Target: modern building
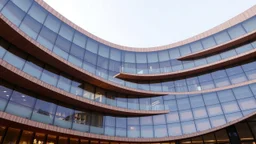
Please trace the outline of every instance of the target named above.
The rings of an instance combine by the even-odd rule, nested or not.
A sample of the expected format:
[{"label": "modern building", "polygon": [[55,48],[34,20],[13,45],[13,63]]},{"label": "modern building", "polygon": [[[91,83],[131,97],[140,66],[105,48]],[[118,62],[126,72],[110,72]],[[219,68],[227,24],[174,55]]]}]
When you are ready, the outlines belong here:
[{"label": "modern building", "polygon": [[143,49],[122,46],[111,43],[97,37],[84,30],[62,16],[42,0],[0,0],[0,123],[0,144],[7,144],[97,144],[133,144],[137,143],[188,144],[214,143],[229,144],[256,144],[256,138],[256,5],[246,11],[222,24],[203,33],[182,41],[173,44],[157,47]]}]

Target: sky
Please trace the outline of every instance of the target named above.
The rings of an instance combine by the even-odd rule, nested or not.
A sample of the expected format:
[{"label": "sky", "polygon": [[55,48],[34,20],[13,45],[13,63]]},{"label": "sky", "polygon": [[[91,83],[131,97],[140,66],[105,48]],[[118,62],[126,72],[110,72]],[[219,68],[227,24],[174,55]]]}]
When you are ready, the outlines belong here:
[{"label": "sky", "polygon": [[46,2],[56,10],[67,18],[87,31],[101,38],[116,44],[133,47],[137,47],[141,48],[158,46],[170,44],[194,36],[218,25],[226,21],[251,7],[256,4],[256,0],[43,0]]}]

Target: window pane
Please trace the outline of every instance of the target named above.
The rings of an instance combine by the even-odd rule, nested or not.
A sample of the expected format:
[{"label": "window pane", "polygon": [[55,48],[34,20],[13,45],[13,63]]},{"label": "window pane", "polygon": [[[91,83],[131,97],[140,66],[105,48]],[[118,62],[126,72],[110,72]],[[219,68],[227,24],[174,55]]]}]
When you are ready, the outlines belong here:
[{"label": "window pane", "polygon": [[38,35],[42,25],[38,22],[32,18],[28,15],[27,15],[23,21],[20,26],[20,29],[23,31],[29,36],[34,39],[38,38],[37,37],[37,35]]},{"label": "window pane", "polygon": [[41,80],[51,85],[56,86],[57,82],[59,76],[57,75],[57,71],[56,71],[50,67],[48,66],[47,65],[43,71],[41,78]]},{"label": "window pane", "polygon": [[[15,25],[18,26],[21,22],[23,18],[25,15],[24,11],[23,11],[14,4],[13,2],[9,1],[5,7],[3,9],[1,13],[9,20]],[[20,3],[22,3],[21,0]],[[18,1],[20,0],[15,0]]]},{"label": "window pane", "polygon": [[39,5],[38,3],[33,3],[33,4],[28,13],[29,15],[42,24],[44,21],[46,17],[48,12],[40,6]]},{"label": "window pane", "polygon": [[58,32],[61,24],[61,21],[51,14],[48,14],[48,15],[44,24],[45,26],[51,30],[56,33]]},{"label": "window pane", "polygon": [[32,58],[34,57],[29,57],[26,63],[25,62],[25,67],[24,65],[23,71],[31,75],[32,76],[37,77],[35,78],[39,79],[41,75],[43,68],[42,70],[43,64],[41,62],[36,59]]},{"label": "window pane", "polygon": [[6,61],[10,64],[19,69],[23,69],[22,68],[25,62],[24,58],[25,60],[26,55],[22,52],[13,47],[12,48],[8,50],[8,51],[5,55],[3,59]]},{"label": "window pane", "polygon": [[9,128],[3,142],[5,144],[15,144],[17,142],[20,131],[19,129]]},{"label": "window pane", "polygon": [[86,50],[87,50],[93,53],[97,54],[98,48],[98,43],[90,39],[88,39],[87,42],[86,46]]}]

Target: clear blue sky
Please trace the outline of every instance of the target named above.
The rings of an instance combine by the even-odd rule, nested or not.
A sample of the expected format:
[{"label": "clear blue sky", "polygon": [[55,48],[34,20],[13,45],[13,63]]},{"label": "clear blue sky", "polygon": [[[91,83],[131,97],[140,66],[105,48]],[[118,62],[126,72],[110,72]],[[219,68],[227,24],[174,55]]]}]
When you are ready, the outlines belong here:
[{"label": "clear blue sky", "polygon": [[242,12],[256,4],[256,0],[44,0],[50,5],[59,12],[73,22],[97,36],[111,42],[121,45],[139,47],[149,47],[169,44],[175,42],[185,39],[205,31],[213,27],[218,25]]}]

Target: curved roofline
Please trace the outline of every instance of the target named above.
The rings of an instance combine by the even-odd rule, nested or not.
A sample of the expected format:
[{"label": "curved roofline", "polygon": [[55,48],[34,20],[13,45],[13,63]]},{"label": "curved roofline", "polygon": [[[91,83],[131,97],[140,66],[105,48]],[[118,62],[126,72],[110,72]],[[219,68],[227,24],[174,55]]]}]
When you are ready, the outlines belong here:
[{"label": "curved roofline", "polygon": [[247,10],[230,19],[223,23],[208,30],[197,35],[191,37],[184,40],[169,44],[161,46],[151,47],[142,47],[144,48],[138,47],[132,47],[119,45],[105,40],[85,30],[68,19],[58,12],[45,2],[42,0],[35,0],[35,1],[49,12],[58,18],[62,21],[83,34],[99,42],[108,46],[122,50],[138,52],[149,52],[163,50],[180,46],[199,40],[221,31],[233,26],[247,19],[248,19],[256,14],[256,5],[253,6]]}]

